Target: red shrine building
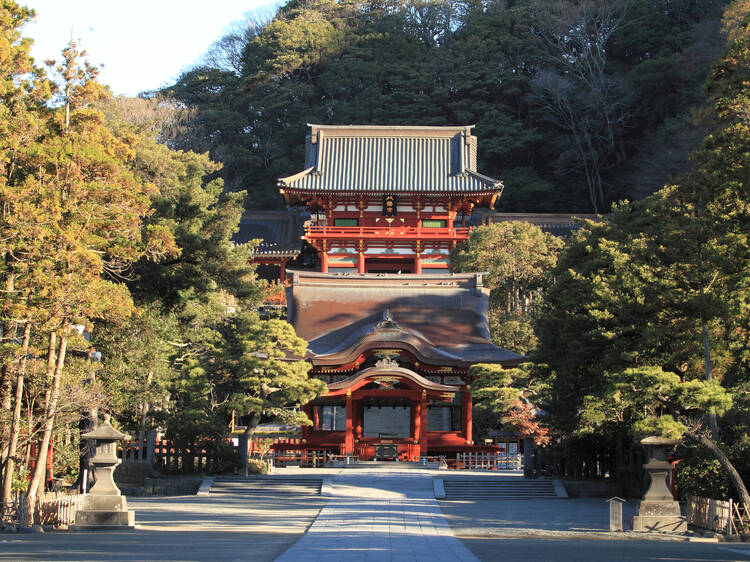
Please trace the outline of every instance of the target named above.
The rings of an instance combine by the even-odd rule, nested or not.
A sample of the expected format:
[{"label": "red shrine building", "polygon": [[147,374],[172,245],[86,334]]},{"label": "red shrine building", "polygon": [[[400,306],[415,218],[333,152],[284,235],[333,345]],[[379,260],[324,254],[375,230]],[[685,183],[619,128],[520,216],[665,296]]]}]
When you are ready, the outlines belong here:
[{"label": "red shrine building", "polygon": [[449,251],[469,236],[468,218],[475,208],[491,208],[502,190],[502,183],[476,172],[477,141],[469,127],[310,126],[303,172],[279,180],[280,190],[290,206],[306,205],[313,219],[306,223],[303,238],[319,256],[320,271],[288,270],[286,295],[288,319],[299,336],[309,341],[307,358],[313,365],[310,375],[327,382],[328,392],[302,408],[313,424],[302,429],[303,448],[369,459],[418,460],[422,457],[492,449],[474,444],[472,433],[472,399],[469,367],[476,363],[496,363],[508,368],[516,366],[526,358],[492,344],[487,321],[489,290],[483,286],[481,273],[455,274],[449,270]]},{"label": "red shrine building", "polygon": [[319,254],[321,272],[342,273],[446,273],[449,269],[448,253],[458,243],[467,239],[470,231],[466,220],[475,207],[492,207],[502,190],[502,183],[476,172],[477,139],[471,133],[471,127],[311,126],[311,134],[307,137],[305,170],[279,181],[281,192],[289,206],[306,204],[314,218],[305,230],[304,238]]}]

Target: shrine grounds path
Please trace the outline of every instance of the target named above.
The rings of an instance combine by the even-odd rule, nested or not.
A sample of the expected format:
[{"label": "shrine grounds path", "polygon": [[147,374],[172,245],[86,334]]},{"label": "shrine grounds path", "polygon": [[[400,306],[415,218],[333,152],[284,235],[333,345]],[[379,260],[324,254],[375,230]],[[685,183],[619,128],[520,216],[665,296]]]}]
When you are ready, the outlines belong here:
[{"label": "shrine grounds path", "polygon": [[[136,509],[136,531],[56,532],[41,534],[0,534],[0,560],[169,560],[336,561],[343,560],[424,561],[575,560],[729,560],[750,561],[750,543],[715,543],[636,539],[631,532],[614,535],[605,531],[608,522],[606,502],[598,499],[469,500],[435,501],[431,481],[447,476],[445,472],[411,469],[368,469],[320,470],[320,476],[329,478],[331,496],[254,493],[129,499],[129,507]],[[310,469],[285,469],[285,474],[300,473],[312,476]],[[491,473],[472,473],[478,477],[493,477]]]}]

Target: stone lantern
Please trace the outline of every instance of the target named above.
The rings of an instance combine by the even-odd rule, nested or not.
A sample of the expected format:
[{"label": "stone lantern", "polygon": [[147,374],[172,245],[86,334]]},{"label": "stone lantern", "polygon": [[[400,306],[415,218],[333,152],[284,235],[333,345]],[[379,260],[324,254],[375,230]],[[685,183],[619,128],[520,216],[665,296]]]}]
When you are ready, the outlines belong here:
[{"label": "stone lantern", "polygon": [[121,462],[116,455],[116,443],[126,438],[124,434],[114,429],[111,424],[109,415],[105,415],[104,420],[95,430],[81,435],[82,439],[96,440],[95,455],[88,463],[96,470],[96,482],[82,500],[81,510],[76,513],[75,525],[70,528],[75,530],[135,528],[134,511],[127,509],[127,500],[121,493],[114,481],[113,474],[116,467]]},{"label": "stone lantern", "polygon": [[666,479],[672,467],[667,458],[669,453],[679,441],[655,436],[650,436],[639,442],[647,448],[649,461],[643,466],[650,477],[650,484],[648,490],[640,501],[637,508],[637,515],[633,517],[633,531],[682,532],[687,532],[687,521],[681,514],[679,503],[674,498],[666,483]]}]

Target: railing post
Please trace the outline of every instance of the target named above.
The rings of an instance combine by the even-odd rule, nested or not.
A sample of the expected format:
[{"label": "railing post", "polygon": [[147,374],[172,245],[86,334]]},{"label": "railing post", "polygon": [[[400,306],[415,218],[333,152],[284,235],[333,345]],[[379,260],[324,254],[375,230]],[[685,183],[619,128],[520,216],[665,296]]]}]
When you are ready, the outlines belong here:
[{"label": "railing post", "polygon": [[729,502],[729,511],[728,518],[726,526],[726,536],[729,537],[733,534],[732,531],[734,520],[733,505],[733,501],[730,497]]}]

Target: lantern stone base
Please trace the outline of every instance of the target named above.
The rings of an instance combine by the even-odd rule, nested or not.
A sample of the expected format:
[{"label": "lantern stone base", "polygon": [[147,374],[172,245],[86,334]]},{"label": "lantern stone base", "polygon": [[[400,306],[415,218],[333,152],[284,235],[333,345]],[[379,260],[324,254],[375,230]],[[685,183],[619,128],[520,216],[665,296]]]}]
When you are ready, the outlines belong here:
[{"label": "lantern stone base", "polygon": [[688,531],[686,518],[681,515],[678,502],[674,501],[653,502],[641,501],[636,512],[639,514],[633,517],[632,526],[634,531],[670,532],[675,533]]},{"label": "lantern stone base", "polygon": [[87,495],[83,501],[82,509],[76,513],[75,524],[68,528],[73,531],[80,530],[96,530],[129,529],[135,528],[135,515],[133,510],[127,510],[127,499],[120,495]]}]

